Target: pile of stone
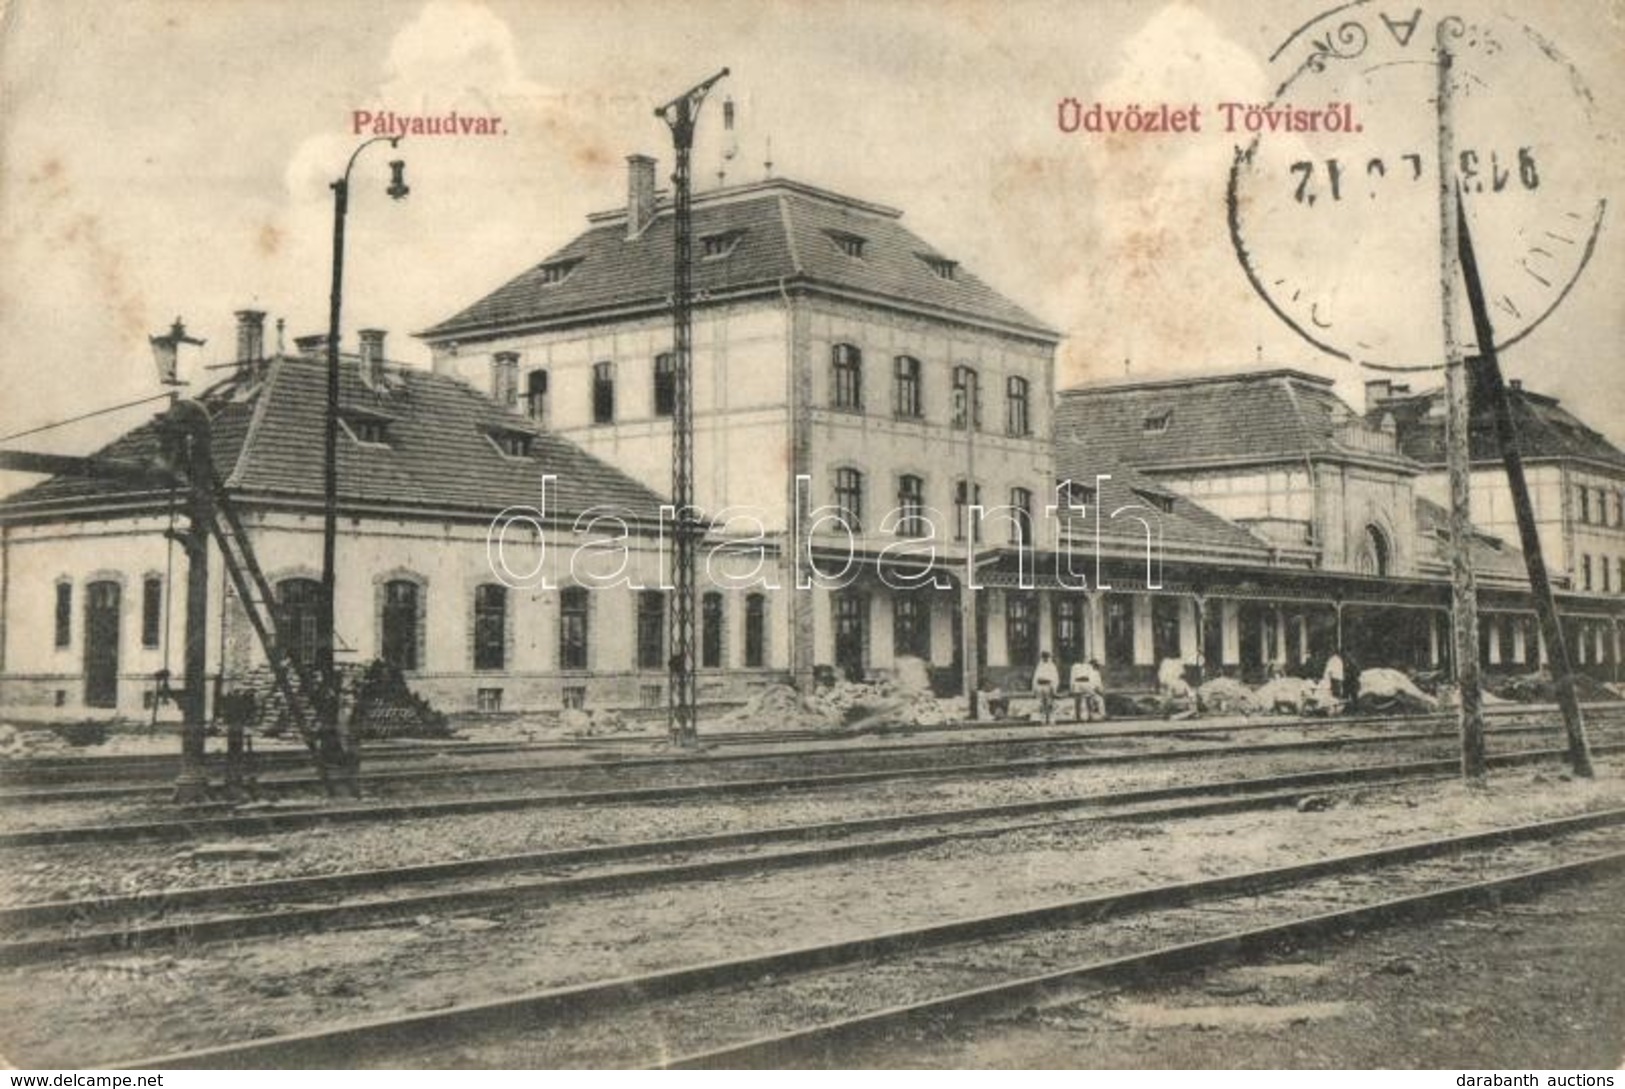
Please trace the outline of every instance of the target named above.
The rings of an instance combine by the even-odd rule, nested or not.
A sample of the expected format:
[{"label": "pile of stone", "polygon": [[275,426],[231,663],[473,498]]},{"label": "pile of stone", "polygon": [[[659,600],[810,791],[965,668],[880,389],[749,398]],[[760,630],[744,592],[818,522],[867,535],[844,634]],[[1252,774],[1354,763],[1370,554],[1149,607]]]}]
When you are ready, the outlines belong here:
[{"label": "pile of stone", "polygon": [[1268,710],[1259,700],[1253,689],[1235,678],[1217,677],[1202,684],[1197,691],[1201,707],[1210,713],[1251,715]]},{"label": "pile of stone", "polygon": [[1356,708],[1359,712],[1370,714],[1397,713],[1427,713],[1439,709],[1439,699],[1422,691],[1405,672],[1384,668],[1365,669],[1360,674]]},{"label": "pile of stone", "polygon": [[6,724],[0,724],[0,759],[30,759],[65,755],[71,753],[71,746],[52,729],[22,729]]}]

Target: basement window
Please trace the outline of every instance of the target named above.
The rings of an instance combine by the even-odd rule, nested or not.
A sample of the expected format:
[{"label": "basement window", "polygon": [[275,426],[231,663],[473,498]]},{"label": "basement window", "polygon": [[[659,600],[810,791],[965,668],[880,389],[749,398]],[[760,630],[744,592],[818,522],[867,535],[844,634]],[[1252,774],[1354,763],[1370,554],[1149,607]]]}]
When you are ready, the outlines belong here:
[{"label": "basement window", "polygon": [[1165,433],[1169,428],[1173,414],[1173,409],[1168,409],[1148,414],[1144,418],[1142,428],[1143,432],[1149,434],[1158,434]]},{"label": "basement window", "polygon": [[716,259],[725,258],[733,252],[745,232],[741,229],[701,236],[701,255],[705,259]]},{"label": "basement window", "polygon": [[540,281],[543,286],[551,286],[564,282],[581,262],[581,258],[576,258],[545,263],[540,266]]},{"label": "basement window", "polygon": [[862,236],[842,231],[830,230],[826,232],[838,250],[849,257],[861,259],[865,256],[866,239]]},{"label": "basement window", "polygon": [[933,274],[940,279],[951,281],[956,279],[958,262],[936,255],[920,253],[915,255],[929,267]]}]

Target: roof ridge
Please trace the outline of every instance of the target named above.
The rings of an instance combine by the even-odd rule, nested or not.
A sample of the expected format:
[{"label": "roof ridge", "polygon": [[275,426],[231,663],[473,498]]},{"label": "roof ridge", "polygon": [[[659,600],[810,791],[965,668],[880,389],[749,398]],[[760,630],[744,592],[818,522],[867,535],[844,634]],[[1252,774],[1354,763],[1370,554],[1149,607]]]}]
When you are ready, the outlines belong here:
[{"label": "roof ridge", "polygon": [[779,207],[781,224],[784,231],[792,269],[797,277],[803,276],[805,272],[797,245],[789,207],[788,195],[781,191],[777,197]]},{"label": "roof ridge", "polygon": [[231,471],[223,483],[226,488],[239,487],[249,463],[249,452],[258,438],[270,399],[269,391],[273,383],[280,377],[282,364],[287,357],[280,354],[268,361],[266,376],[257,393],[253,411],[236,459]]}]

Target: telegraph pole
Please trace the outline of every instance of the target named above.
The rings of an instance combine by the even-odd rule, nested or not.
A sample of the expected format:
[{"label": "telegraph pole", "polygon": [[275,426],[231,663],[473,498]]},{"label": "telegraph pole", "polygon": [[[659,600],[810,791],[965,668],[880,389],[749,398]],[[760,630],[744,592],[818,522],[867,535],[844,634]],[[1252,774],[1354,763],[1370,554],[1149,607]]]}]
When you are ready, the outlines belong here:
[{"label": "telegraph pole", "polygon": [[1560,623],[1531,502],[1511,402],[1501,373],[1483,288],[1466,218],[1458,197],[1457,209],[1459,254],[1478,347],[1475,384],[1492,406],[1498,442],[1506,471],[1532,591],[1543,637],[1548,647],[1559,705],[1564,719],[1569,764],[1576,775],[1587,778],[1594,777],[1582,713],[1574,687],[1574,674],[1564,634]]},{"label": "telegraph pole", "polygon": [[1470,512],[1469,392],[1463,352],[1456,333],[1458,310],[1456,294],[1459,263],[1459,194],[1456,187],[1453,118],[1453,55],[1447,39],[1465,33],[1460,19],[1447,16],[1436,27],[1438,200],[1440,220],[1441,314],[1446,366],[1446,451],[1450,498],[1453,644],[1459,700],[1459,724],[1462,750],[1461,765],[1464,778],[1475,783],[1486,776],[1484,729],[1481,705],[1476,587],[1471,555],[1472,530]]},{"label": "telegraph pole", "polygon": [[710,89],[730,72],[725,68],[654,111],[671,130],[676,157],[673,177],[674,199],[674,282],[672,302],[676,390],[673,414],[673,454],[672,499],[675,510],[674,602],[669,665],[668,729],[673,743],[687,748],[697,742],[697,697],[695,639],[695,555],[699,533],[693,495],[692,322],[691,152],[699,111]]}]

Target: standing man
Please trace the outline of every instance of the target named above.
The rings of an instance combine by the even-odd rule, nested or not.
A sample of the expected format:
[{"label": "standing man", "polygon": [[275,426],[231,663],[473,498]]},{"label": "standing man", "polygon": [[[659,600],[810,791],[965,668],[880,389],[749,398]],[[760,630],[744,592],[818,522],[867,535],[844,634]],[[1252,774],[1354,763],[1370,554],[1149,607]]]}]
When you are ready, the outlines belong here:
[{"label": "standing man", "polygon": [[1038,698],[1040,711],[1045,725],[1052,724],[1056,692],[1059,686],[1059,672],[1048,651],[1041,653],[1040,659],[1033,676],[1032,686]]},{"label": "standing man", "polygon": [[1077,722],[1092,722],[1096,707],[1102,720],[1106,718],[1104,698],[1104,684],[1098,663],[1094,659],[1080,660],[1070,667],[1068,686],[1074,703],[1074,717]]}]

